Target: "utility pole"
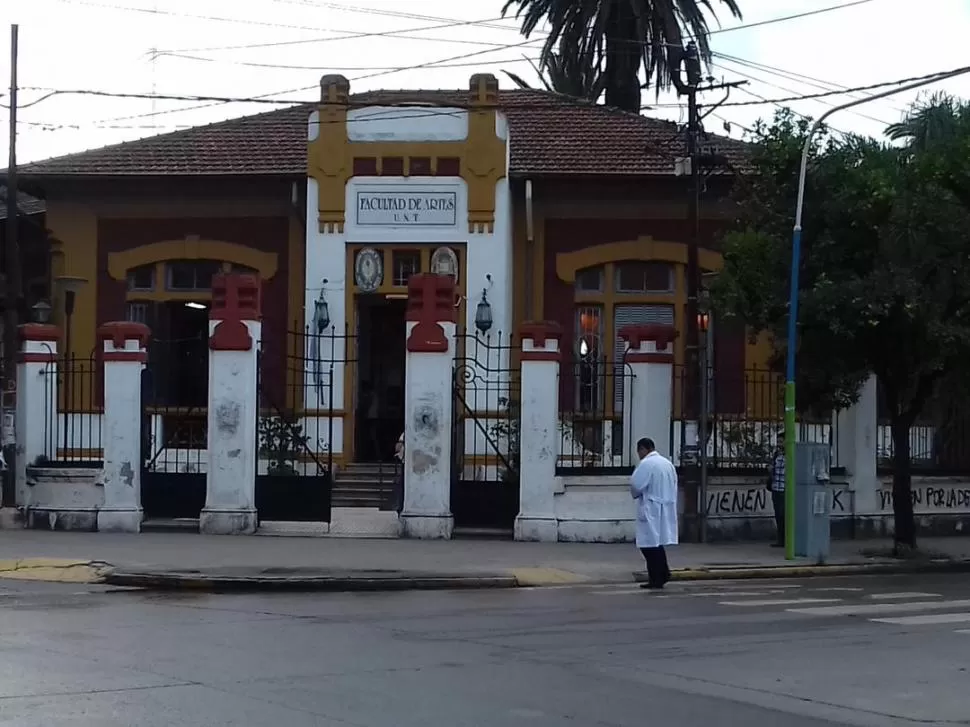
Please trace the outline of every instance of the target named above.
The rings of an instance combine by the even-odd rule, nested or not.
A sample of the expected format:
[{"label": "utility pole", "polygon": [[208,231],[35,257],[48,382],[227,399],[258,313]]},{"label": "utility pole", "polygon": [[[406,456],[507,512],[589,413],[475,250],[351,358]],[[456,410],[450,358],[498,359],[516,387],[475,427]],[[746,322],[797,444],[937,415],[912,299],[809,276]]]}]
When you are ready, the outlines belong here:
[{"label": "utility pole", "polygon": [[[718,154],[702,153],[699,142],[702,118],[698,103],[698,92],[722,89],[729,90],[746,82],[711,84],[701,87],[702,77],[701,59],[696,42],[690,41],[676,64],[686,66],[686,83],[677,68],[673,75],[673,82],[679,93],[687,96],[688,116],[685,160],[689,176],[687,218],[689,232],[685,278],[687,298],[686,307],[685,366],[684,389],[681,393],[682,413],[680,432],[681,436],[681,455],[690,454],[690,462],[693,466],[695,488],[688,487],[688,511],[697,519],[697,538],[702,542],[706,539],[706,513],[708,421],[709,405],[709,369],[711,364],[708,347],[708,332],[706,326],[703,332],[704,340],[700,338],[700,315],[709,316],[709,311],[700,312],[699,300],[702,278],[699,262],[699,250],[702,245],[700,227],[700,199],[703,183],[701,163],[716,161]],[[695,437],[692,443],[687,442],[687,421],[695,422]],[[683,457],[682,462],[687,465],[687,457]]]},{"label": "utility pole", "polygon": [[[9,114],[9,154],[6,185],[6,203],[7,209],[5,263],[5,298],[3,352],[3,381],[2,402],[4,431],[11,412],[15,410],[16,382],[17,325],[21,293],[20,262],[18,234],[19,228],[18,188],[16,146],[17,124],[17,111],[18,25],[11,24]],[[11,485],[15,470],[15,443],[2,441],[7,467],[4,480],[3,505],[13,505],[13,494]]]}]

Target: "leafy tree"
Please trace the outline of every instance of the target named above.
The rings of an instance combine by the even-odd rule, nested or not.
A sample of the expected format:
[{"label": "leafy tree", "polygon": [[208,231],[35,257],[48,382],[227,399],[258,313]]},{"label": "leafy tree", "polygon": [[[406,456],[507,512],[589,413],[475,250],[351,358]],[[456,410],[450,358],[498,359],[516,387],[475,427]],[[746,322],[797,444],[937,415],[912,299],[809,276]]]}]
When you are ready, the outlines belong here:
[{"label": "leafy tree", "polygon": [[[842,406],[854,400],[863,379],[874,372],[891,422],[893,445],[893,491],[896,543],[916,547],[911,490],[910,429],[944,379],[958,372],[970,349],[970,210],[949,183],[962,172],[940,156],[970,139],[969,125],[943,147],[934,142],[894,147],[859,138],[837,139],[823,132],[815,144],[807,181],[799,297],[798,384],[800,404],[819,407]],[[785,353],[791,234],[800,156],[808,124],[782,111],[771,124],[756,127],[752,172],[738,186],[739,218],[737,228],[725,237],[725,271],[718,281],[715,297],[722,310],[740,317],[757,330],[773,333],[779,363]]]},{"label": "leafy tree", "polygon": [[[506,0],[503,14],[514,8],[516,17],[521,19],[521,31],[528,38],[540,26],[548,23],[549,30],[540,59],[540,68],[546,67],[558,48],[558,55],[576,59],[589,74],[603,65],[605,80],[606,103],[638,114],[641,107],[641,69],[645,74],[647,86],[654,85],[657,93],[672,86],[672,74],[680,61],[685,36],[696,39],[702,58],[710,62],[708,15],[714,17],[713,0],[540,0]],[[719,0],[735,18],[741,18],[741,12],[737,0]]]}]

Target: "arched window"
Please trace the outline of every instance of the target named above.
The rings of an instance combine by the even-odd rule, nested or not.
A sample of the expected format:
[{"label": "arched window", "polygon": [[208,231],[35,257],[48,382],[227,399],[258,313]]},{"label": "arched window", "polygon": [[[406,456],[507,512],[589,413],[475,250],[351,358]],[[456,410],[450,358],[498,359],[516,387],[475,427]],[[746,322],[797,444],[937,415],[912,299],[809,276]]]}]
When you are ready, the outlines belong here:
[{"label": "arched window", "polygon": [[[673,265],[665,262],[621,261],[584,269],[577,272],[575,282],[575,329],[574,352],[577,362],[594,359],[619,365],[623,358],[625,345],[619,335],[621,329],[630,324],[659,323],[675,325],[675,274]],[[614,387],[614,405],[618,410],[622,405],[622,387]]]}]

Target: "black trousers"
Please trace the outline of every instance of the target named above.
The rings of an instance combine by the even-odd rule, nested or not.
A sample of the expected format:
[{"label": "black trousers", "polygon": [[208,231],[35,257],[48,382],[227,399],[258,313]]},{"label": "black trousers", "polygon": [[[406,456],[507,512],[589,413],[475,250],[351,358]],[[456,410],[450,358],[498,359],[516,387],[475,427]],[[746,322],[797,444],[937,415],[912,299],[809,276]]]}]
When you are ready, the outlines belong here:
[{"label": "black trousers", "polygon": [[785,543],[785,492],[771,491],[774,515],[776,524],[777,541],[780,545]]},{"label": "black trousers", "polygon": [[665,550],[663,546],[647,548],[640,549],[646,563],[648,575],[649,583],[656,586],[662,586],[670,580],[671,574],[668,563]]}]

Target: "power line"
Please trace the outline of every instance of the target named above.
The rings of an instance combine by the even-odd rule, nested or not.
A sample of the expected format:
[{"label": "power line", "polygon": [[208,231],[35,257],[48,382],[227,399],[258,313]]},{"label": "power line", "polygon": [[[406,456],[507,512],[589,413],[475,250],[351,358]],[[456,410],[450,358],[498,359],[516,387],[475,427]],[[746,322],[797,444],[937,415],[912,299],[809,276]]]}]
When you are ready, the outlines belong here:
[{"label": "power line", "polygon": [[[788,70],[775,66],[759,63],[748,59],[719,52],[713,52],[715,58],[726,60],[739,65],[774,75],[823,90],[839,89],[845,91],[849,88],[845,85]],[[900,106],[892,103],[891,99],[882,98],[875,100],[890,104],[896,111],[905,112]],[[859,98],[872,98],[871,94],[859,93],[850,95]]]},{"label": "power line", "polygon": [[[826,92],[791,96],[782,98],[764,98],[760,101],[742,102],[726,102],[719,105],[722,107],[741,107],[771,104],[775,105],[830,97],[872,90],[919,81],[970,71],[970,65],[947,71],[941,71],[914,77],[905,78]],[[642,110],[665,108],[680,108],[684,104],[676,103],[668,103],[664,104],[654,104],[641,107]]]},{"label": "power line", "polygon": [[[377,72],[348,79],[352,82],[384,76],[403,71],[416,70],[435,67],[435,65],[480,56],[500,50],[526,47],[536,41],[525,40],[517,43],[505,45],[500,48],[472,52],[444,58],[412,66]],[[216,106],[225,103],[233,103],[237,101],[217,101],[185,108],[163,110],[99,120],[106,123],[131,120],[196,110]],[[258,102],[283,94],[296,93],[317,89],[318,85],[314,85],[272,92],[251,97]],[[303,101],[298,103],[307,103]]]},{"label": "power line", "polygon": [[[791,88],[783,86],[777,84],[759,77],[728,67],[715,65],[715,67],[719,67],[728,72],[735,74],[752,81],[789,93],[799,93]],[[891,123],[857,111],[849,111],[859,117],[888,127]],[[830,107],[836,105],[831,102],[821,99],[814,99],[814,102]]]},{"label": "power line", "polygon": [[[163,53],[164,57],[200,62],[221,63],[229,65],[270,69],[326,71],[337,72],[393,71],[397,67],[385,66],[381,67],[367,66],[313,66],[264,63],[212,58],[176,53]],[[517,58],[483,61],[437,64],[427,67],[428,70],[474,67],[529,62],[538,62],[540,58],[521,57]]]},{"label": "power line", "polygon": [[[503,17],[478,21],[464,21],[450,17],[421,15],[410,13],[381,10],[370,8],[353,8],[333,3],[290,2],[289,4],[337,8],[349,12],[363,12],[419,20],[440,22],[446,24],[426,30],[438,29],[466,24],[480,27],[519,32],[518,28],[498,24],[494,21],[505,19]],[[719,28],[709,31],[708,35],[721,34],[765,26],[795,20],[865,4],[874,0],[854,0],[849,2],[818,9],[725,28]],[[342,38],[320,38],[273,42],[202,48],[174,49],[183,52],[206,52],[224,50],[234,50],[326,42]],[[425,29],[403,29],[399,31],[387,31],[386,35],[400,37],[399,33],[418,32]],[[619,42],[648,45],[647,41],[623,40]],[[539,33],[535,39],[543,41],[547,34]],[[60,0],[64,2],[83,2],[87,0]],[[422,39],[426,40],[452,42],[445,39]],[[464,41],[485,44],[485,41]],[[118,9],[126,9],[122,6],[112,6]]]},{"label": "power line", "polygon": [[826,7],[775,18],[727,28],[716,29],[708,32],[708,35],[712,35],[740,30],[745,30],[809,17],[862,5],[874,1],[872,0],[853,0],[851,1]]}]

